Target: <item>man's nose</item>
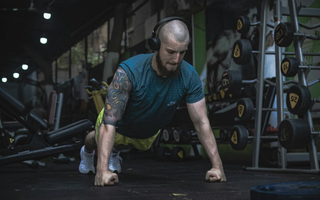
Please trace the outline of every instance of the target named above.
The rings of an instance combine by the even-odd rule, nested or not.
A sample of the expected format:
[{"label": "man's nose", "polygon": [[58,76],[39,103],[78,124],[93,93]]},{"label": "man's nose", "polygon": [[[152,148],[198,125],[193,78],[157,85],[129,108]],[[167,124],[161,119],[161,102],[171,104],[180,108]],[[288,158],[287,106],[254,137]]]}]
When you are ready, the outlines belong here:
[{"label": "man's nose", "polygon": [[180,53],[175,53],[173,56],[173,62],[178,63],[179,63],[180,57],[181,56]]}]

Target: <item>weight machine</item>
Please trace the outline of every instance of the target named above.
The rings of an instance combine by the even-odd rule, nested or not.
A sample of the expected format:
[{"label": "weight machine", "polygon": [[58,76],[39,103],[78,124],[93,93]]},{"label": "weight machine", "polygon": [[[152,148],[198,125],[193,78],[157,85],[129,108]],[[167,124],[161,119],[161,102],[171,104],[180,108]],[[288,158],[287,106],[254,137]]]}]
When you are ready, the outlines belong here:
[{"label": "weight machine", "polygon": [[19,130],[12,131],[7,129],[3,124],[0,116],[0,165],[8,164],[21,161],[37,159],[70,151],[79,150],[83,144],[83,142],[69,140],[72,138],[81,134],[84,134],[92,129],[92,122],[86,119],[78,121],[63,127],[50,131],[48,129],[48,124],[32,112],[28,112],[24,105],[11,96],[4,88],[0,86],[0,114],[4,112],[19,122],[23,127],[23,134],[18,134]]}]

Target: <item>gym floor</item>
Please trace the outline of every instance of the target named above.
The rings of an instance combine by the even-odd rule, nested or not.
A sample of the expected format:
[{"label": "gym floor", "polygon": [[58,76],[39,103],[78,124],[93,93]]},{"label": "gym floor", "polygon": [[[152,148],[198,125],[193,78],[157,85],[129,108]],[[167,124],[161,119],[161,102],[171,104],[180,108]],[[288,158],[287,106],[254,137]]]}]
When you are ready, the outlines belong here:
[{"label": "gym floor", "polygon": [[[118,175],[120,181],[116,186],[102,187],[94,187],[94,174],[85,175],[79,174],[78,167],[80,160],[75,151],[71,155],[75,156],[75,160],[67,164],[55,163],[53,158],[48,158],[41,160],[46,162],[46,167],[41,167],[34,169],[29,166],[20,163],[16,163],[0,166],[0,188],[1,200],[22,199],[42,200],[45,199],[66,199],[70,200],[93,199],[182,199],[224,199],[228,200],[239,199],[250,199],[250,189],[258,185],[285,182],[301,182],[320,181],[320,176],[316,174],[283,173],[275,172],[261,172],[247,171],[243,170],[243,166],[251,166],[250,162],[235,161],[223,159],[225,172],[227,178],[227,182],[221,183],[209,183],[204,180],[205,174],[210,167],[209,160],[204,158],[200,159],[189,159],[180,162],[170,161],[161,161],[155,158],[152,152],[123,153],[122,173]],[[298,167],[309,167],[304,164]]]}]

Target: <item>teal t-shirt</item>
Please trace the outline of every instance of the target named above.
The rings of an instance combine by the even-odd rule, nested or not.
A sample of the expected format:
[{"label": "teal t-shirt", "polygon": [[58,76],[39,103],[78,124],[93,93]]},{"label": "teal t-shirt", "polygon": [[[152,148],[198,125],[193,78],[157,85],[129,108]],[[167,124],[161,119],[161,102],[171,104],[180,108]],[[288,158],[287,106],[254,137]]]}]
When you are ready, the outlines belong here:
[{"label": "teal t-shirt", "polygon": [[159,130],[169,123],[170,123],[174,115],[176,109],[184,98],[187,103],[194,103],[199,101],[204,98],[201,82],[199,76],[194,67],[189,64],[185,61],[182,62],[180,75],[176,77],[169,77],[165,78],[158,76],[152,67],[151,62],[154,54],[140,54],[120,63],[120,67],[124,69],[128,76],[133,86],[125,111],[121,120],[117,124],[117,132],[125,136],[140,139],[148,138],[156,134]]}]

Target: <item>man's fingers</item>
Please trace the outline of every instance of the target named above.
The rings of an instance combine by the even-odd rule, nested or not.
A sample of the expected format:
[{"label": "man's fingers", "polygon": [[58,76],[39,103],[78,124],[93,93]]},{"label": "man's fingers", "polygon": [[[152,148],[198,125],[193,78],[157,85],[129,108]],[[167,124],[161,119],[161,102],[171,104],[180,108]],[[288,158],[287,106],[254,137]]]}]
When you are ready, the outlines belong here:
[{"label": "man's fingers", "polygon": [[103,186],[114,185],[114,184],[119,182],[119,180],[117,174],[113,173],[114,174],[108,174],[108,175],[103,177],[103,178],[96,177],[95,180],[95,186]]},{"label": "man's fingers", "polygon": [[210,182],[220,181],[221,179],[221,178],[217,176],[218,177],[214,176],[210,176]]}]

